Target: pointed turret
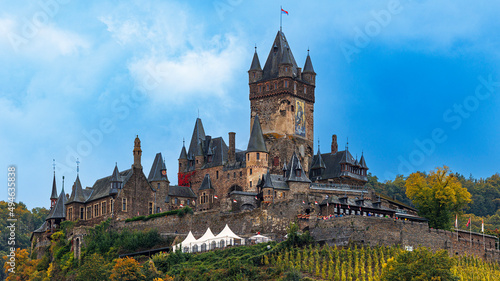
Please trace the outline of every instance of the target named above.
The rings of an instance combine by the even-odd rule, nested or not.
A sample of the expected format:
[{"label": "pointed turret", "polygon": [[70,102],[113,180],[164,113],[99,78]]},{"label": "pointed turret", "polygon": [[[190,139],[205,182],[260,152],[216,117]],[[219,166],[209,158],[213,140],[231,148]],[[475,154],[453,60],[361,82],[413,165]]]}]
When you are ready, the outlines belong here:
[{"label": "pointed turret", "polygon": [[318,144],[318,149],[317,153],[314,158],[313,161],[311,168],[311,170],[316,169],[325,169],[326,167],[326,166],[321,155],[320,148]]},{"label": "pointed turret", "polygon": [[55,175],[55,171],[54,173],[53,182],[51,195],[50,199],[51,203],[51,208],[53,208],[56,203],[58,197],[57,193],[56,180]]},{"label": "pointed turret", "polygon": [[182,149],[181,150],[180,157],[179,155],[179,160],[182,160],[180,159],[185,160],[183,159],[187,160],[187,154],[185,146],[183,145]]},{"label": "pointed turret", "polygon": [[162,155],[161,153],[157,153],[154,160],[149,174],[148,179],[149,182],[158,181],[168,181],[166,173],[166,169],[164,164]]},{"label": "pointed turret", "polygon": [[57,219],[65,219],[66,217],[66,211],[65,204],[67,204],[67,201],[66,196],[64,190],[64,185],[55,205],[50,211],[46,220]]},{"label": "pointed turret", "polygon": [[111,184],[111,188],[109,192],[110,195],[115,195],[119,192],[117,191],[122,188],[122,179],[121,179],[119,171],[117,167],[117,163],[115,163],[115,167],[112,175],[110,180]]},{"label": "pointed turret", "polygon": [[270,173],[270,171],[268,170],[264,180],[265,180],[263,187],[264,188],[274,188],[274,185],[273,185]]},{"label": "pointed turret", "polygon": [[69,199],[66,203],[67,204],[75,202],[80,203],[84,203],[86,200],[79,177],[79,175],[77,175],[77,177],[73,185],[71,195]]},{"label": "pointed turret", "polygon": [[288,163],[286,176],[285,180],[287,181],[306,182],[311,182],[305,174],[302,166],[300,160],[297,155],[296,152],[294,152],[289,163]]},{"label": "pointed turret", "polygon": [[255,52],[252,61],[251,66],[249,70],[249,72],[252,71],[262,71],[262,70],[258,56],[256,49],[257,49],[255,46]]},{"label": "pointed turret", "polygon": [[178,172],[181,173],[186,172],[188,168],[188,158],[185,146],[185,142],[183,138],[183,146],[178,160],[179,164]]},{"label": "pointed turret", "polygon": [[188,155],[197,156],[203,156],[202,144],[205,140],[206,137],[203,126],[201,118],[197,118],[195,124],[191,140],[188,151]]},{"label": "pointed turret", "polygon": [[250,137],[249,142],[247,148],[247,153],[252,152],[263,152],[267,153],[266,145],[263,136],[259,118],[257,114],[254,119],[254,120]]},{"label": "pointed turret", "polygon": [[313,67],[309,53],[309,49],[308,52],[302,75],[303,80],[310,84],[315,85],[315,80],[316,74]]},{"label": "pointed turret", "polygon": [[363,153],[362,154],[362,155],[360,159],[359,163],[362,168],[368,169]]}]

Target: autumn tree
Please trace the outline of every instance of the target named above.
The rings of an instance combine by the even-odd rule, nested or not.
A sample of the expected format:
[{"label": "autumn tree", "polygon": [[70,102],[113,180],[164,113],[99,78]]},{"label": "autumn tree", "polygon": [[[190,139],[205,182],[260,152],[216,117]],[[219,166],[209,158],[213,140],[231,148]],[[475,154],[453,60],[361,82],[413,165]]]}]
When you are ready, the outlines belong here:
[{"label": "autumn tree", "polygon": [[429,227],[444,229],[450,229],[452,225],[452,221],[455,214],[461,212],[471,200],[471,194],[462,186],[460,182],[454,175],[449,173],[449,168],[445,166],[442,168],[438,167],[435,171],[431,171],[428,175],[419,172],[411,174],[406,181],[406,194],[418,208],[420,215],[429,219]]},{"label": "autumn tree", "polygon": [[128,257],[116,259],[116,262],[112,269],[110,279],[114,281],[123,280],[144,280],[145,278],[141,271],[142,266],[133,258]]}]

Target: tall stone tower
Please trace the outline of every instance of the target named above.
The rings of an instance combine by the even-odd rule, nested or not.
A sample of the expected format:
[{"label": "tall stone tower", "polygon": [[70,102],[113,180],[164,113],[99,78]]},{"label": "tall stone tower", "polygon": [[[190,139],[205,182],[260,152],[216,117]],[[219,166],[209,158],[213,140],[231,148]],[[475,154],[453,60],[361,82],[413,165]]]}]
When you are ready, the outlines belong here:
[{"label": "tall stone tower", "polygon": [[313,156],[314,126],[315,74],[309,53],[306,58],[304,68],[298,67],[283,31],[278,31],[263,70],[261,67],[257,53],[255,52],[249,72],[249,84],[250,92],[249,97],[251,105],[251,124],[252,128],[255,116],[259,115],[262,130],[269,155],[269,166],[272,173],[281,173],[281,166],[289,159],[295,151],[303,164],[304,169],[308,171],[310,162]]}]

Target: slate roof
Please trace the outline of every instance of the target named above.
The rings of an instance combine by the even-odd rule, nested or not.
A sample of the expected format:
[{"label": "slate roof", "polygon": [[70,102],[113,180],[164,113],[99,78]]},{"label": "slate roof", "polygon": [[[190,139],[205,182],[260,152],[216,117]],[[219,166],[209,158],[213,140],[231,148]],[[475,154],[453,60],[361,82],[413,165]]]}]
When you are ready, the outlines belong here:
[{"label": "slate roof", "polygon": [[154,160],[149,174],[148,179],[149,182],[156,181],[168,181],[167,175],[163,176],[162,174],[162,170],[166,170],[165,164],[161,153],[157,153]]},{"label": "slate roof", "polygon": [[308,72],[315,73],[313,67],[310,56],[309,55],[308,53],[305,63],[303,70],[303,74],[304,73]]},{"label": "slate roof", "polygon": [[378,204],[376,204],[380,202],[372,202],[371,200],[367,199],[357,200],[352,198],[348,198],[346,203],[340,201],[339,197],[335,195],[329,195],[328,199],[324,199],[323,201],[318,204],[321,205],[327,205],[327,200],[330,205],[340,204],[353,206],[352,207],[352,209],[357,210],[354,208],[360,208],[358,207],[366,208],[370,208],[382,210],[396,212],[396,210],[388,208],[384,206]]},{"label": "slate roof", "polygon": [[286,37],[282,31],[278,31],[275,39],[270,51],[266,62],[263,71],[263,80],[267,80],[277,78],[279,74],[279,66],[283,61],[288,62],[292,65],[293,74],[296,75],[297,73],[297,64],[294,58],[287,41]]},{"label": "slate roof", "polygon": [[254,120],[249,141],[247,148],[247,152],[266,152],[267,154],[267,150],[262,131],[259,118],[257,114],[254,119]]},{"label": "slate roof", "polygon": [[209,174],[206,174],[199,189],[200,190],[214,189],[211,182]]},{"label": "slate roof", "polygon": [[42,225],[37,229],[32,232],[36,233],[41,233],[45,232],[48,228],[47,221],[44,221]]},{"label": "slate roof", "polygon": [[66,217],[66,210],[65,206],[67,199],[63,188],[59,196],[55,205],[50,211],[46,219],[46,220],[53,219],[65,219]]},{"label": "slate roof", "polygon": [[194,198],[198,198],[190,187],[182,186],[169,186],[169,191],[167,197],[165,198],[165,202],[169,202],[169,198],[172,197]]},{"label": "slate roof", "polygon": [[[285,173],[285,179],[286,181],[307,182],[311,182],[305,173],[301,165],[300,161],[295,152],[294,152],[289,163],[288,163],[286,172]],[[297,176],[296,170],[300,170],[300,176]]]},{"label": "slate roof", "polygon": [[180,159],[187,159],[187,154],[185,146],[183,145],[179,158]]},{"label": "slate roof", "polygon": [[198,156],[203,155],[201,144],[205,140],[206,136],[204,130],[201,119],[197,117],[195,124],[188,152],[189,157],[190,156]]},{"label": "slate roof", "polygon": [[256,70],[260,71],[262,70],[259,59],[257,53],[256,49],[255,51],[251,65],[250,69],[249,70],[249,71]]},{"label": "slate roof", "polygon": [[67,202],[64,204],[69,204],[74,202],[79,203],[84,203],[88,197],[86,197],[83,191],[79,177],[79,175],[77,175],[77,177],[75,181],[73,186],[71,195]]},{"label": "slate roof", "polygon": [[[92,193],[86,201],[87,202],[88,202],[109,196],[111,189],[111,180],[112,176],[108,176],[97,180],[92,187],[91,190]],[[119,180],[122,181],[122,185],[123,187],[132,175],[133,173],[132,169],[128,169],[123,171],[119,173]]]},{"label": "slate roof", "polygon": [[[313,156],[312,163],[310,171],[310,175],[311,180],[315,181],[317,179],[329,179],[341,177],[341,173],[342,173],[340,164],[344,163],[348,163],[355,166],[356,161],[348,150],[340,151],[334,154],[329,153],[321,154],[317,154]],[[321,174],[316,176],[312,176],[313,167],[319,160],[319,156],[323,160],[325,165],[325,169],[321,169]],[[358,166],[368,169],[363,155]],[[361,164],[364,163],[364,166]]]},{"label": "slate roof", "polygon": [[263,188],[274,188],[273,184],[272,183],[272,177],[270,176],[270,172],[268,168],[267,173],[264,179],[264,183]]},{"label": "slate roof", "polygon": [[325,162],[324,162],[320,152],[320,150],[318,146],[318,151],[316,155],[314,156],[313,157],[311,168],[310,170],[315,169],[319,169],[324,168],[322,169],[326,168]]},{"label": "slate roof", "polygon": [[365,160],[363,153],[359,162],[359,165],[363,168],[368,168],[365,161]]},{"label": "slate roof", "polygon": [[58,198],[56,184],[55,172],[54,175],[52,189],[51,195],[50,199],[56,199]]}]

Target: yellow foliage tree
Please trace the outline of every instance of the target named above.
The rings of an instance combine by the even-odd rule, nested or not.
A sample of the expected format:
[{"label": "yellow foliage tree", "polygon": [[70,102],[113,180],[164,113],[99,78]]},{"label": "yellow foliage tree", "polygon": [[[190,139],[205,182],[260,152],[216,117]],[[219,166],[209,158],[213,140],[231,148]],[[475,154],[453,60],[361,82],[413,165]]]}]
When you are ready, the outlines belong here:
[{"label": "yellow foliage tree", "polygon": [[141,273],[141,266],[135,259],[129,257],[116,259],[116,262],[112,269],[110,279],[114,281],[123,280],[142,280],[146,277]]},{"label": "yellow foliage tree", "polygon": [[451,229],[454,214],[461,212],[471,200],[471,194],[464,188],[456,177],[450,173],[448,166],[442,168],[438,167],[435,171],[431,171],[428,175],[419,172],[411,174],[406,181],[406,194],[418,208],[420,215],[429,219],[429,227],[444,229]]}]

